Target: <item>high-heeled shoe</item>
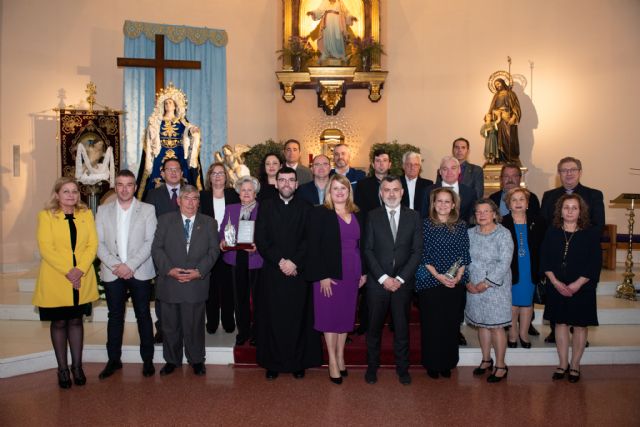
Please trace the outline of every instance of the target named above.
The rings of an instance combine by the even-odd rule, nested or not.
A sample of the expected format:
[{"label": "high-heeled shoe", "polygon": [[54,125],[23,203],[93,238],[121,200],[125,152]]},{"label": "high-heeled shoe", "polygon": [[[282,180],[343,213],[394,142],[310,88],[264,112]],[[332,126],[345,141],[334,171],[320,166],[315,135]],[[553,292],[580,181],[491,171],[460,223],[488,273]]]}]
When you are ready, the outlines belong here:
[{"label": "high-heeled shoe", "polygon": [[71,366],[71,371],[75,385],[81,386],[86,384],[86,377],[83,371],[82,366]]},{"label": "high-heeled shoe", "polygon": [[[491,359],[489,360],[482,360],[481,363],[477,369],[476,367],[473,371],[473,375],[476,376],[480,376],[485,374],[487,370],[487,369],[491,369],[493,366],[493,360]],[[485,363],[489,363],[489,366],[488,366],[484,368],[481,366]]]},{"label": "high-heeled shoe", "polygon": [[70,370],[67,368],[61,369],[63,368],[59,368],[57,372],[58,380],[59,387],[63,389],[68,389],[72,386],[72,382],[70,376]]},{"label": "high-heeled shoe", "polygon": [[[487,378],[487,382],[490,383],[496,383],[501,381],[502,380],[507,378],[508,372],[508,367],[505,365],[506,366],[502,367],[495,366],[493,373],[488,377]],[[496,374],[498,370],[504,370],[505,372],[503,376],[501,377],[496,376]]]},{"label": "high-heeled shoe", "polygon": [[518,344],[518,342],[516,341],[512,341],[508,340],[507,343],[508,348],[517,348]]},{"label": "high-heeled shoe", "polygon": [[565,377],[568,373],[571,367],[567,366],[567,368],[558,367],[552,376],[552,380],[560,380],[565,378]]},{"label": "high-heeled shoe", "polygon": [[335,378],[331,376],[329,376],[331,382],[338,385],[342,384],[343,380],[342,376]]},{"label": "high-heeled shoe", "polygon": [[569,369],[568,380],[571,383],[577,383],[580,379],[580,371],[575,369]]},{"label": "high-heeled shoe", "polygon": [[520,338],[519,336],[519,340],[521,347],[526,349],[530,349],[532,346],[531,342],[524,341],[521,336]]}]

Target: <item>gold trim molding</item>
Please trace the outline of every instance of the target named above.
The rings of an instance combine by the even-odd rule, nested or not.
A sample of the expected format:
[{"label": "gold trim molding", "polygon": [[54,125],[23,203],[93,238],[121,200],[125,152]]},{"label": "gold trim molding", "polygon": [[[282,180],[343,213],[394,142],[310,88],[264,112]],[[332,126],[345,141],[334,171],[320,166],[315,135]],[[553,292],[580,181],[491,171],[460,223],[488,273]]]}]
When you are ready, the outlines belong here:
[{"label": "gold trim molding", "polygon": [[143,36],[150,40],[154,40],[156,34],[164,34],[172,43],[179,43],[187,39],[197,45],[201,45],[207,42],[209,42],[218,47],[223,47],[227,45],[228,41],[228,36],[225,30],[219,30],[213,29],[161,24],[147,23],[126,20],[124,24],[123,30],[126,37],[134,39]]}]

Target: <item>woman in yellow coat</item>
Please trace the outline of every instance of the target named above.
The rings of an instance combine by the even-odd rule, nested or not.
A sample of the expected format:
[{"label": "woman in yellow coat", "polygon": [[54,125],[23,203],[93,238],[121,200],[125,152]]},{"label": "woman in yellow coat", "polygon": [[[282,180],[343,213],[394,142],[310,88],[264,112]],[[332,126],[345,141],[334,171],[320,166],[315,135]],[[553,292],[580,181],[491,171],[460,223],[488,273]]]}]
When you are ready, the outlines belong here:
[{"label": "woman in yellow coat", "polygon": [[[32,303],[39,308],[40,320],[51,321],[51,338],[58,365],[58,381],[61,388],[71,388],[71,374],[76,385],[83,385],[87,382],[82,367],[83,335],[83,315],[90,315],[93,301],[98,300],[97,282],[93,264],[97,250],[98,242],[96,229],[92,213],[80,199],[78,183],[72,177],[61,177],[56,181],[49,201],[38,216],[37,239],[42,260]],[[72,362],[70,373],[67,361],[67,341],[71,350]]]}]

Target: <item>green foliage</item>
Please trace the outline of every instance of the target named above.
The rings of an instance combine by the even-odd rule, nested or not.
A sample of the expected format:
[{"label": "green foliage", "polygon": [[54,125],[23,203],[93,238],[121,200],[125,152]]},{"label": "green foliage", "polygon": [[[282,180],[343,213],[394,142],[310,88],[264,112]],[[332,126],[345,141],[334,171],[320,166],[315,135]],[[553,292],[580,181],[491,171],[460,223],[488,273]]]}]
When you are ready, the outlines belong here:
[{"label": "green foliage", "polygon": [[269,139],[262,143],[254,145],[251,149],[244,154],[245,164],[249,169],[252,175],[250,176],[259,177],[261,163],[266,154],[275,153],[282,157],[284,146],[284,142],[276,142],[272,139]]},{"label": "green foliage", "polygon": [[[388,142],[376,143],[372,145],[369,154],[370,163],[373,163],[373,152],[379,149],[383,149],[389,153],[392,165],[391,167],[390,174],[398,176],[402,176],[404,172],[402,168],[402,157],[405,152],[412,151],[420,153],[420,149],[414,145],[408,144],[399,144],[396,139],[392,141]],[[373,175],[375,173],[371,165],[369,171],[369,175]]]}]

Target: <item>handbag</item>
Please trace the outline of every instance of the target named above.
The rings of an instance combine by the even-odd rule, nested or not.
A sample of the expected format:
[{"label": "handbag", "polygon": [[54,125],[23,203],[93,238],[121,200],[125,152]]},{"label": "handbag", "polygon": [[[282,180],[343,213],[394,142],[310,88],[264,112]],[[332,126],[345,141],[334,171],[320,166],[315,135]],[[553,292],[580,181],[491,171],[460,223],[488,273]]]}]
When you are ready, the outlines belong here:
[{"label": "handbag", "polygon": [[533,302],[540,305],[545,305],[546,301],[546,284],[548,278],[544,277],[536,283],[534,291]]}]

